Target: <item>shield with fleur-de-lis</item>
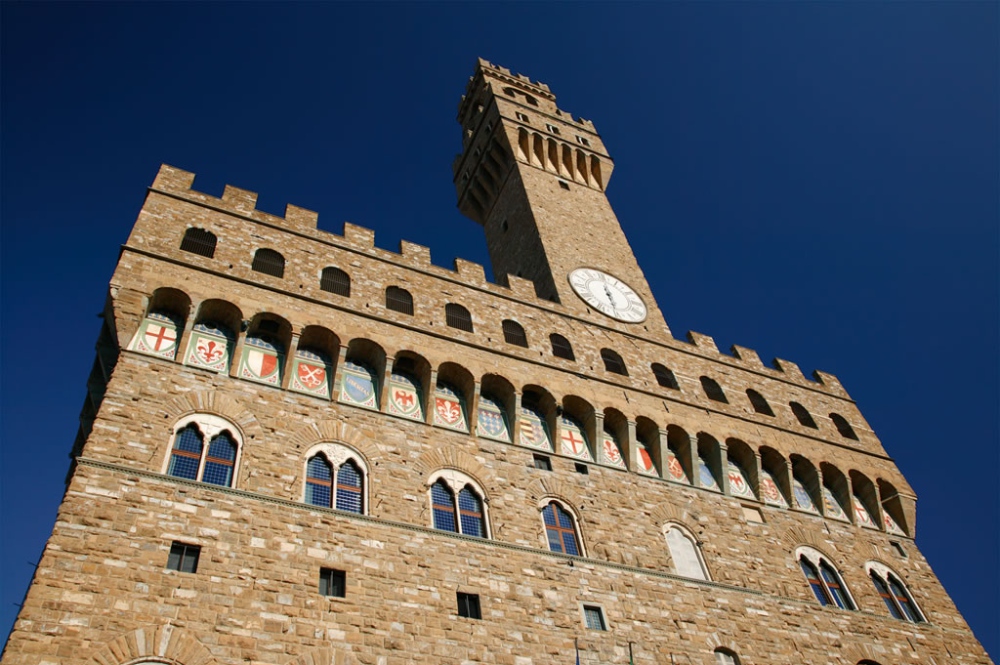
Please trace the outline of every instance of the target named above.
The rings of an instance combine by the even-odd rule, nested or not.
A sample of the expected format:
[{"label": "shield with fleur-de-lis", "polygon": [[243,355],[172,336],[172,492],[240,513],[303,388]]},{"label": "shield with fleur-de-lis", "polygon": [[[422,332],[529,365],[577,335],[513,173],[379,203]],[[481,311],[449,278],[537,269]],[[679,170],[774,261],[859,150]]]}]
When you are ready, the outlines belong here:
[{"label": "shield with fleur-de-lis", "polygon": [[762,498],[768,504],[784,508],[788,508],[787,502],[778,487],[770,471],[766,469],[761,470],[760,490]]},{"label": "shield with fleur-de-lis", "polygon": [[439,382],[435,392],[435,402],[434,421],[436,425],[463,432],[468,432],[468,426],[465,415],[465,411],[461,394],[456,388],[443,382]]},{"label": "shield with fleur-de-lis", "polygon": [[608,432],[603,432],[603,454],[605,463],[625,470],[626,466],[618,445],[612,434]]},{"label": "shield with fleur-de-lis", "polygon": [[188,354],[185,363],[193,366],[200,367],[221,373],[227,372],[229,367],[230,341],[227,329],[218,324],[210,323],[197,323],[192,331]]}]

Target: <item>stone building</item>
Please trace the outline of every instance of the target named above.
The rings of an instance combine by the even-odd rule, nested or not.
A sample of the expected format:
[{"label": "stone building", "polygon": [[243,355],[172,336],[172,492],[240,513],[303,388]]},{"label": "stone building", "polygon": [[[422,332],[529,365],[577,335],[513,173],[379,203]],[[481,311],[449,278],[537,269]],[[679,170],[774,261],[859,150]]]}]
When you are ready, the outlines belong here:
[{"label": "stone building", "polygon": [[428,249],[403,241],[398,254],[375,248],[373,231],[346,223],[342,236],[317,231],[317,214],[289,204],[283,219],[255,209],[256,194],[229,186],[220,199],[195,191],[193,174],[163,165],[152,186],[113,274],[64,501],[3,657],[9,665],[224,665],[649,663],[671,664],[983,664],[991,662],[917,548],[915,495],[837,378],[818,371],[811,380],[784,359],[766,367],[750,348],[721,353],[708,335],[674,339],[603,191],[614,166],[594,126],[559,110],[548,87],[481,60],[458,109],[464,140],[453,169],[460,210],[484,227],[497,284],[487,282],[483,267],[457,259],[453,271],[431,265]]}]

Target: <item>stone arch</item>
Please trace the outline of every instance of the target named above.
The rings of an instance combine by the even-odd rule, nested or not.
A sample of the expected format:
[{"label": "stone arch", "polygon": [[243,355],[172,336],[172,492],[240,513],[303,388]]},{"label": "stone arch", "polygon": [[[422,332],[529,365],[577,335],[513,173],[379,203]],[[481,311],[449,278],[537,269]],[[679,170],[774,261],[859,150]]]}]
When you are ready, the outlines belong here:
[{"label": "stone arch", "polygon": [[839,559],[839,556],[832,556],[832,554],[839,554],[834,544],[821,538],[815,534],[808,530],[797,526],[792,526],[785,532],[784,537],[790,546],[788,550],[790,556],[794,557],[795,549],[801,546],[808,546],[818,551],[832,561]]},{"label": "stone arch", "polygon": [[263,430],[256,418],[241,402],[223,393],[215,391],[201,391],[186,394],[163,405],[164,419],[169,421],[171,425],[182,417],[198,412],[215,414],[224,417],[238,427],[245,443],[262,436]]},{"label": "stone arch", "polygon": [[326,442],[336,442],[345,444],[355,449],[368,460],[372,460],[378,457],[379,452],[371,439],[359,430],[345,423],[335,420],[323,420],[307,424],[291,431],[288,440],[295,450],[302,454],[316,444]]},{"label": "stone arch", "polygon": [[327,647],[323,647],[309,651],[288,662],[287,665],[357,665],[357,660],[350,654]]},{"label": "stone arch", "polygon": [[129,665],[152,662],[173,665],[213,665],[217,662],[209,650],[190,634],[169,624],[162,626],[149,626],[121,635],[101,648],[89,661],[90,665]]},{"label": "stone arch", "polygon": [[468,453],[452,448],[444,448],[430,451],[420,456],[415,465],[415,469],[426,479],[433,472],[446,468],[454,469],[470,476],[484,491],[488,491],[492,480],[492,475],[488,469]]},{"label": "stone arch", "polygon": [[[579,511],[580,507],[584,505],[584,500],[577,492],[576,488],[555,478],[541,478],[533,481],[527,487],[528,496],[532,502],[537,502],[546,497],[560,500],[568,505],[575,511]],[[577,515],[582,518],[582,514]]]},{"label": "stone arch", "polygon": [[720,648],[726,649],[738,655],[740,654],[740,648],[737,642],[729,638],[722,636],[715,632],[713,632],[708,635],[707,640],[708,647],[714,651]]},{"label": "stone arch", "polygon": [[[686,507],[667,503],[662,503],[654,508],[650,514],[650,520],[654,524],[662,531],[662,527],[670,522],[674,522],[686,527],[693,533],[699,536],[703,534],[704,528],[699,520],[699,515],[689,511]],[[695,525],[693,529],[691,525]]]},{"label": "stone arch", "polygon": [[888,655],[884,649],[877,649],[873,646],[866,643],[863,644],[851,643],[843,646],[839,654],[839,662],[848,665],[853,665],[866,661],[882,663],[886,662]]}]

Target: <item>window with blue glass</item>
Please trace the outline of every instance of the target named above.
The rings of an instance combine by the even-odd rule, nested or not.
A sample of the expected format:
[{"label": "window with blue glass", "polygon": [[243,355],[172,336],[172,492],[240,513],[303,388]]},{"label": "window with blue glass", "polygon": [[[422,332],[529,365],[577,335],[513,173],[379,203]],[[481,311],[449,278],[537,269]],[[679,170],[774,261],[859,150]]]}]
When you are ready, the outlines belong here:
[{"label": "window with blue glass", "polygon": [[[321,452],[308,459],[306,470],[305,502],[312,505],[363,514],[364,510],[364,471],[354,459],[346,458],[338,465],[332,463],[327,455]],[[335,458],[344,456],[336,454],[341,451],[335,448],[331,456]]]},{"label": "window with blue glass", "polygon": [[216,485],[229,487],[233,485],[238,449],[238,443],[232,431],[236,429],[219,417],[206,414],[197,414],[186,419],[175,432],[166,472],[170,476],[203,482]]},{"label": "window with blue glass", "polygon": [[870,562],[869,567],[870,577],[879,594],[893,618],[920,624],[926,620],[917,608],[910,594],[901,580],[884,566]]},{"label": "window with blue glass", "polygon": [[814,595],[822,606],[835,605],[842,609],[852,610],[856,608],[836,568],[824,557],[818,552],[809,548],[800,548],[798,554],[798,561],[801,569]]},{"label": "window with blue glass", "polygon": [[455,510],[454,496],[448,486],[442,479],[432,485],[431,492],[433,515],[433,523],[435,529],[454,532],[458,532]]},{"label": "window with blue glass", "polygon": [[572,515],[554,500],[546,505],[542,510],[550,551],[559,552],[576,556],[581,555],[575,524]]},{"label": "window with blue glass", "polygon": [[431,478],[430,495],[434,528],[445,531],[483,538],[489,538],[487,524],[484,495],[476,482],[471,478],[456,470],[450,469],[438,472]]}]

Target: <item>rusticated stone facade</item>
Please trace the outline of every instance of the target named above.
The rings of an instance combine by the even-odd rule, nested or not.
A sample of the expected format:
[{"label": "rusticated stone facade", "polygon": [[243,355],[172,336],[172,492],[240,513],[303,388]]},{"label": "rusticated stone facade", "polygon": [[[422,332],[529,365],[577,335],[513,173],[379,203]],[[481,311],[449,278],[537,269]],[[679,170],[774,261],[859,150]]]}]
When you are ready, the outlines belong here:
[{"label": "rusticated stone facade", "polygon": [[[124,248],[112,281],[65,499],[2,661],[11,665],[235,665],[575,663],[613,663],[692,663],[894,665],[991,663],[912,540],[916,525],[914,494],[836,377],[818,371],[812,381],[786,360],[767,367],[751,349],[721,353],[705,334],[674,340],[603,193],[613,165],[593,126],[560,111],[547,87],[481,60],[458,111],[466,142],[454,168],[460,208],[484,226],[499,285],[486,282],[483,267],[457,259],[454,272],[431,265],[428,249],[404,242],[398,254],[375,248],[373,231],[347,224],[341,237],[316,230],[317,214],[290,205],[283,219],[255,210],[255,194],[228,186],[220,199],[192,190],[194,175],[162,166]],[[636,324],[597,312],[573,292],[566,275],[582,266],[612,274],[636,291],[648,314]],[[358,510],[323,501],[310,459],[321,452],[332,466],[352,464],[362,478],[357,491],[330,479],[324,489],[356,498]],[[443,475],[479,498],[478,510],[459,503],[457,534],[443,529],[430,487]],[[555,551],[544,519],[553,502],[564,512],[580,555]],[[805,551],[837,573],[814,592],[797,557]],[[492,406],[513,440],[490,434],[478,415]],[[462,305],[471,314],[471,331],[448,325],[446,305]],[[201,548],[194,573],[174,564],[178,545]],[[344,573],[344,592],[319,592],[323,568]],[[456,594],[478,595],[482,619],[460,615]],[[386,303],[390,286],[412,295],[412,313]],[[877,590],[869,571],[904,590],[893,601]],[[572,359],[554,355],[551,334],[562,335],[572,347]],[[213,441],[198,453],[181,444],[190,431]],[[213,448],[219,431],[232,439],[232,460]],[[690,549],[674,549],[665,535],[674,528]],[[347,386],[360,375],[372,390],[349,394]],[[527,342],[505,331],[504,320],[519,323]],[[622,358],[625,373],[606,363],[608,350]],[[261,249],[280,252],[283,264],[267,263]],[[472,523],[482,523],[486,538],[464,534]],[[582,448],[563,447],[563,438],[585,441]],[[539,444],[545,422],[553,448]],[[587,627],[597,611],[605,625]]]}]

